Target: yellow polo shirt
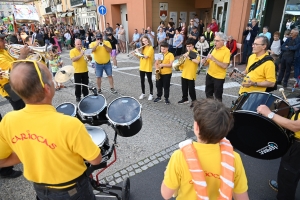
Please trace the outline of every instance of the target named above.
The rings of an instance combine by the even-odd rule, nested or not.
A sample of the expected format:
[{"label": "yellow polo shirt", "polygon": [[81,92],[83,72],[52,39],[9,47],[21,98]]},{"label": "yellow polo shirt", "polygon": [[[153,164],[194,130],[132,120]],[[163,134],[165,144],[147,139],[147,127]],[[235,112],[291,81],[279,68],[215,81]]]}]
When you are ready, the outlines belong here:
[{"label": "yellow polo shirt", "polygon": [[[275,71],[275,65],[273,61],[267,61],[263,63],[263,64],[259,66],[254,70],[247,74],[248,78],[245,77],[244,80],[248,81],[250,79],[253,82],[264,82],[262,81],[276,82]],[[241,86],[239,92],[239,94],[246,92],[260,91],[262,92],[266,91],[266,87],[259,87],[251,86],[248,88]],[[249,57],[248,62],[246,69],[247,72],[248,72],[250,66],[255,62],[262,59],[264,56],[268,55],[268,52],[267,52],[261,56],[257,57],[256,54],[253,54]]]},{"label": "yellow polo shirt", "polygon": [[[208,59],[209,66],[208,71],[207,73],[211,76],[217,79],[225,79],[226,75],[226,71],[228,70],[221,67],[220,67],[214,62],[212,60]],[[216,48],[212,51],[211,55],[219,61],[225,63],[230,63],[230,50],[225,46],[220,47],[222,48],[216,49]]]},{"label": "yellow polo shirt", "polygon": [[[183,64],[178,68],[181,70],[182,70],[182,78],[184,78],[190,80],[196,80],[196,73],[198,68],[198,64],[195,63],[187,58]],[[198,55],[196,59],[199,61],[200,61],[200,56]],[[195,52],[198,54],[198,53],[195,49],[191,50]]]},{"label": "yellow polo shirt", "polygon": [[[16,59],[10,56],[6,50],[2,49],[0,51],[0,67],[2,71],[10,70],[12,66],[12,62],[16,60]],[[10,79],[3,78],[1,79],[0,80],[0,94],[3,98],[4,97],[8,96],[7,92],[4,90],[3,86],[10,81],[8,80]]]},{"label": "yellow polo shirt", "polygon": [[142,51],[142,54],[144,54],[144,56],[148,56],[148,58],[147,59],[143,58],[140,58],[140,66],[139,70],[141,71],[148,72],[152,72],[153,63],[154,55],[154,50],[152,46],[148,45],[144,47]]},{"label": "yellow polo shirt", "polygon": [[[183,154],[181,150],[176,150],[172,155],[167,166],[164,177],[163,183],[169,188],[174,190],[178,190],[178,195],[176,200],[197,200],[196,192],[195,191],[192,180],[192,176],[189,170],[188,166],[186,162]],[[205,177],[207,185],[208,198],[214,200],[218,199],[219,195],[221,167],[221,161],[220,144],[204,144],[193,142],[193,144],[197,151],[198,158],[205,173]],[[247,179],[243,165],[242,161],[238,153],[234,152],[234,165],[235,169],[234,178],[234,186],[233,191],[238,194],[246,192],[248,190]]]},{"label": "yellow polo shirt", "polygon": [[[72,64],[75,69],[75,73],[83,73],[88,71],[88,68],[87,63],[84,58],[84,57],[83,55],[80,59],[74,62],[72,62]],[[70,57],[71,59],[80,55],[81,53],[81,51],[76,48],[73,48],[70,52]]]},{"label": "yellow polo shirt", "polygon": [[27,180],[38,183],[57,184],[67,182],[80,176],[87,169],[83,159],[88,160],[95,160],[100,153],[100,148],[93,142],[84,125],[77,118],[58,113],[52,105],[28,105],[27,103],[24,109],[17,111],[12,111],[6,114],[0,124],[0,159],[7,158],[13,151],[17,154],[24,167],[24,175]]},{"label": "yellow polo shirt", "polygon": [[[174,55],[170,52],[168,52],[164,54],[164,58],[161,64],[169,64],[173,62],[174,60]],[[164,67],[162,68],[160,73],[163,75],[166,74],[172,74],[172,66],[170,67]]]},{"label": "yellow polo shirt", "polygon": [[[93,56],[94,56],[94,60],[99,64],[105,64],[109,62],[110,60],[110,53],[106,51],[105,47],[101,46],[98,46],[94,52],[92,52]],[[107,47],[112,48],[110,42],[105,40],[103,42]],[[89,46],[91,48],[93,48],[96,44],[96,42],[92,42]]]}]

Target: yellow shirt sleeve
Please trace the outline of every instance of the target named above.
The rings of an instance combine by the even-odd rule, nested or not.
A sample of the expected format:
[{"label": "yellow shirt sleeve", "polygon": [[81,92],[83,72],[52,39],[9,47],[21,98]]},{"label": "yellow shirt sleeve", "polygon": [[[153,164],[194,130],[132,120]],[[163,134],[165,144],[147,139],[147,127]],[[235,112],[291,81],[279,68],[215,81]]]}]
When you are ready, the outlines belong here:
[{"label": "yellow shirt sleeve", "polygon": [[235,152],[234,151],[235,163],[235,168],[234,187],[233,191],[238,194],[246,192],[248,189],[247,179],[246,175],[241,158],[239,154]]},{"label": "yellow shirt sleeve", "polygon": [[9,146],[7,141],[3,138],[2,133],[3,135],[3,131],[2,131],[4,127],[3,126],[2,127],[0,122],[0,124],[0,159],[4,159],[8,157],[12,152],[12,150],[10,146]]},{"label": "yellow shirt sleeve", "polygon": [[179,154],[181,150],[176,150],[172,155],[166,168],[163,182],[167,187],[171,189],[176,190],[178,189],[180,185],[180,181],[182,173],[181,172],[178,164],[176,163],[180,163],[179,156],[180,158]]},{"label": "yellow shirt sleeve", "polygon": [[85,160],[90,161],[96,159],[97,157],[100,153],[100,148],[92,141],[91,137],[88,133],[84,125],[82,123],[79,128],[77,134],[69,137],[68,140],[70,142],[69,145],[71,148],[73,152],[77,153],[82,156]]},{"label": "yellow shirt sleeve", "polygon": [[73,48],[70,52],[70,56],[71,60],[72,58],[76,57],[76,56]]}]

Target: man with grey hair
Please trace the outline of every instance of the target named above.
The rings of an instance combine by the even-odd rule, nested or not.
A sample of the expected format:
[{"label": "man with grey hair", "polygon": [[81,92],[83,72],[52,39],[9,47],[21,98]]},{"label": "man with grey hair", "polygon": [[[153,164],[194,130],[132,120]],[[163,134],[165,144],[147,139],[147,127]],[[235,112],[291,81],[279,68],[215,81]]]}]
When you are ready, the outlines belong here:
[{"label": "man with grey hair", "polygon": [[225,81],[226,74],[226,70],[230,62],[230,53],[229,49],[223,44],[227,41],[227,38],[225,34],[221,32],[217,32],[214,39],[215,47],[211,54],[208,54],[207,59],[203,59],[202,62],[205,65],[209,65],[209,67],[207,71],[205,92],[207,98],[214,98],[221,102],[222,102],[223,86],[223,85]]},{"label": "man with grey hair", "polygon": [[17,111],[13,111],[5,115],[0,125],[0,167],[10,166],[22,162],[24,167],[24,175],[26,179],[32,182],[37,195],[39,199],[73,200],[78,199],[87,199],[96,200],[89,178],[85,173],[87,167],[84,162],[84,159],[93,165],[97,165],[102,161],[101,151],[97,145],[93,142],[84,125],[76,118],[58,113],[52,105],[52,101],[55,93],[54,85],[51,73],[44,64],[29,60],[14,63],[10,76],[10,82],[13,89],[24,101],[27,105],[24,109]]},{"label": "man with grey hair", "polygon": [[[284,86],[282,87],[287,87],[288,79],[289,81],[291,69],[295,58],[299,56],[298,54],[300,46],[300,38],[298,37],[299,33],[298,29],[295,28],[291,30],[290,37],[285,41],[281,47],[282,53],[281,61],[281,65],[278,77],[277,84],[281,84]],[[295,67],[294,72],[295,78],[299,78],[298,77],[300,73],[299,71],[299,67]]]}]

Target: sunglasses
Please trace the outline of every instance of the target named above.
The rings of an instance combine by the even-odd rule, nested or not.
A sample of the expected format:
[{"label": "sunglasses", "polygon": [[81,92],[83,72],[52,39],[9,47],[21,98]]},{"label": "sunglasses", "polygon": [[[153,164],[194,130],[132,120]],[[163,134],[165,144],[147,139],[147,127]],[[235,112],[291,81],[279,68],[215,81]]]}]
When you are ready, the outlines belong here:
[{"label": "sunglasses", "polygon": [[41,84],[44,89],[45,87],[45,85],[42,79],[41,71],[40,70],[36,61],[32,60],[19,60],[12,62],[14,68],[15,65],[16,66],[21,63],[33,63],[34,66],[39,78]]}]

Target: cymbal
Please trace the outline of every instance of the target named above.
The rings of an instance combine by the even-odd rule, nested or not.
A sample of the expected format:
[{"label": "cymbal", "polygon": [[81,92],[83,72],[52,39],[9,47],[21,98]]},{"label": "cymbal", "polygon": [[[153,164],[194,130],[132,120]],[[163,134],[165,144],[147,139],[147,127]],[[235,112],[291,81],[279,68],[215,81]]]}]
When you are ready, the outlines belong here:
[{"label": "cymbal", "polygon": [[73,66],[72,65],[68,65],[63,67],[58,70],[55,76],[55,81],[59,83],[63,83],[66,82],[72,78],[74,74],[75,70]]}]

